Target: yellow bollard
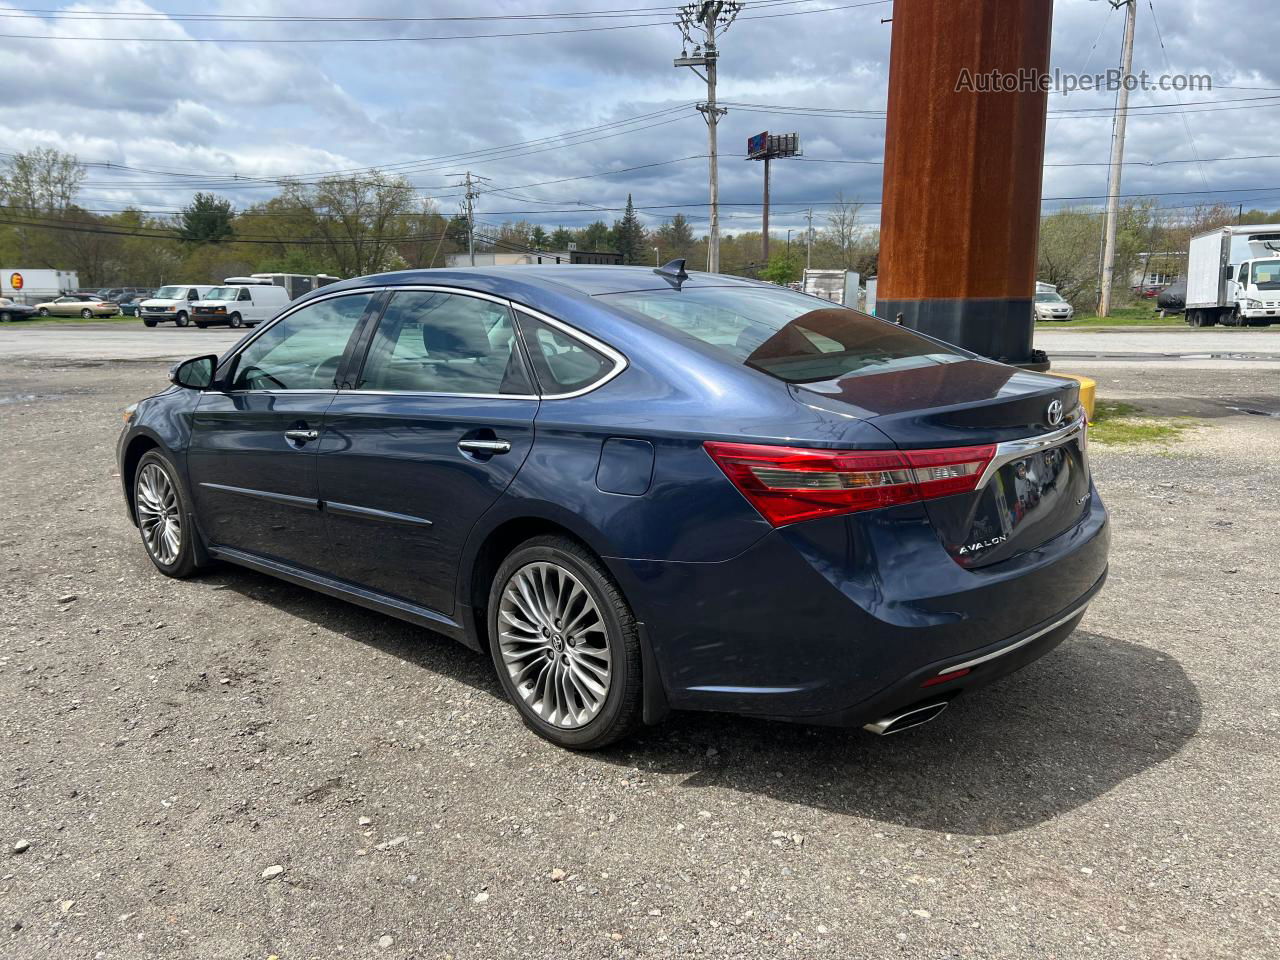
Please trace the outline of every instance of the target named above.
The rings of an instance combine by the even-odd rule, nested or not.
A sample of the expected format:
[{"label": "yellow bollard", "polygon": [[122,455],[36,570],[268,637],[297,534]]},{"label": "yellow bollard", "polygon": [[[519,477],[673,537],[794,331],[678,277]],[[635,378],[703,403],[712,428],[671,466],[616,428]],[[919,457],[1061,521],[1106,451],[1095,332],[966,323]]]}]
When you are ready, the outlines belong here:
[{"label": "yellow bollard", "polygon": [[1096,393],[1096,381],[1088,377],[1074,374],[1050,372],[1049,375],[1077,381],[1079,385],[1079,397],[1087,418],[1092,423],[1094,416]]}]

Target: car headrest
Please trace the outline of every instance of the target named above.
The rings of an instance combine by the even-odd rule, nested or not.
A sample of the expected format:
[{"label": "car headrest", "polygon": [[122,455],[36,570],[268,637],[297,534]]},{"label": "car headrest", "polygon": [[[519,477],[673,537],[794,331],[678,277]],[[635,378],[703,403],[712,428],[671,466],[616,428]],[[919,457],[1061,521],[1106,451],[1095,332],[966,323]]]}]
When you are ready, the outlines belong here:
[{"label": "car headrest", "polygon": [[481,317],[468,311],[451,312],[446,305],[443,309],[432,310],[422,317],[422,333],[424,346],[432,360],[471,359],[487,356],[492,349]]}]

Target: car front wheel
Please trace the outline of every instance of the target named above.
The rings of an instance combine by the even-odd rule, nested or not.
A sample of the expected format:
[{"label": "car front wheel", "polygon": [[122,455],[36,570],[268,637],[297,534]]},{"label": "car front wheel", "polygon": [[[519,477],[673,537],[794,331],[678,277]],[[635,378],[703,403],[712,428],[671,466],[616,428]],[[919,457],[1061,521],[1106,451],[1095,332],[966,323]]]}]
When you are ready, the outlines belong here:
[{"label": "car front wheel", "polygon": [[81,317],[85,319],[92,319],[94,315],[93,311],[90,309],[83,309],[80,313]]},{"label": "car front wheel", "polygon": [[41,307],[38,311],[38,315],[42,317],[46,317],[50,316],[50,312],[47,308]]},{"label": "car front wheel", "polygon": [[237,313],[233,313],[229,319],[230,326],[234,328],[238,328],[242,327],[243,323],[241,316]]},{"label": "car front wheel", "polygon": [[175,318],[175,325],[179,327],[186,327],[189,322],[189,318],[186,312],[179,312]]},{"label": "car front wheel", "polygon": [[628,735],[640,724],[642,677],[637,625],[629,605],[599,560],[581,544],[562,536],[542,536],[526,542],[507,557],[497,572],[489,595],[488,620],[493,659],[503,688],[528,727],[551,742],[570,749],[599,749]]},{"label": "car front wheel", "polygon": [[150,450],[141,457],[136,469],[133,490],[135,513],[145,550],[156,568],[166,576],[184,578],[191,576],[198,568],[194,543],[195,531],[190,528],[188,502],[174,468],[158,450]]}]

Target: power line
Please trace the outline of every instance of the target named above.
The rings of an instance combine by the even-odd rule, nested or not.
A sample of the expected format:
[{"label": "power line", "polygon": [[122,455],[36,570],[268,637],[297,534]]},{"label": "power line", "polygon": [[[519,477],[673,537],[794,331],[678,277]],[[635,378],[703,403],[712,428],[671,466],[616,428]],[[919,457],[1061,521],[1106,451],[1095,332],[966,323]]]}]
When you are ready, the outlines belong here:
[{"label": "power line", "polygon": [[[597,26],[503,32],[499,33],[475,33],[427,36],[356,37],[334,36],[311,38],[285,37],[199,37],[89,36],[0,33],[0,38],[92,42],[259,44],[301,44],[392,43],[533,37],[593,32],[602,32],[649,28],[670,25],[669,15],[646,22]],[[746,16],[743,20],[754,20],[822,13],[880,5],[892,0],[862,0],[862,2],[804,10]]]}]

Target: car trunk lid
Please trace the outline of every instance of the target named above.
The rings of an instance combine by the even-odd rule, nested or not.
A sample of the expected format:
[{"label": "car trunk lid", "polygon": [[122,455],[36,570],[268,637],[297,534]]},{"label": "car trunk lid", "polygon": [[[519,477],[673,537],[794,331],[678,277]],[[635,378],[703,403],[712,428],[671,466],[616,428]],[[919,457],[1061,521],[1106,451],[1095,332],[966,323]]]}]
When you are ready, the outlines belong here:
[{"label": "car trunk lid", "polygon": [[1086,435],[1075,381],[1026,372],[1007,365],[981,360],[966,360],[885,372],[857,374],[835,380],[793,387],[798,400],[852,413],[872,424],[904,451],[996,444],[996,453],[973,491],[924,500],[926,509],[944,547],[959,565],[974,568],[993,564],[1035,548],[1073,527],[1086,512],[1090,490]]}]

